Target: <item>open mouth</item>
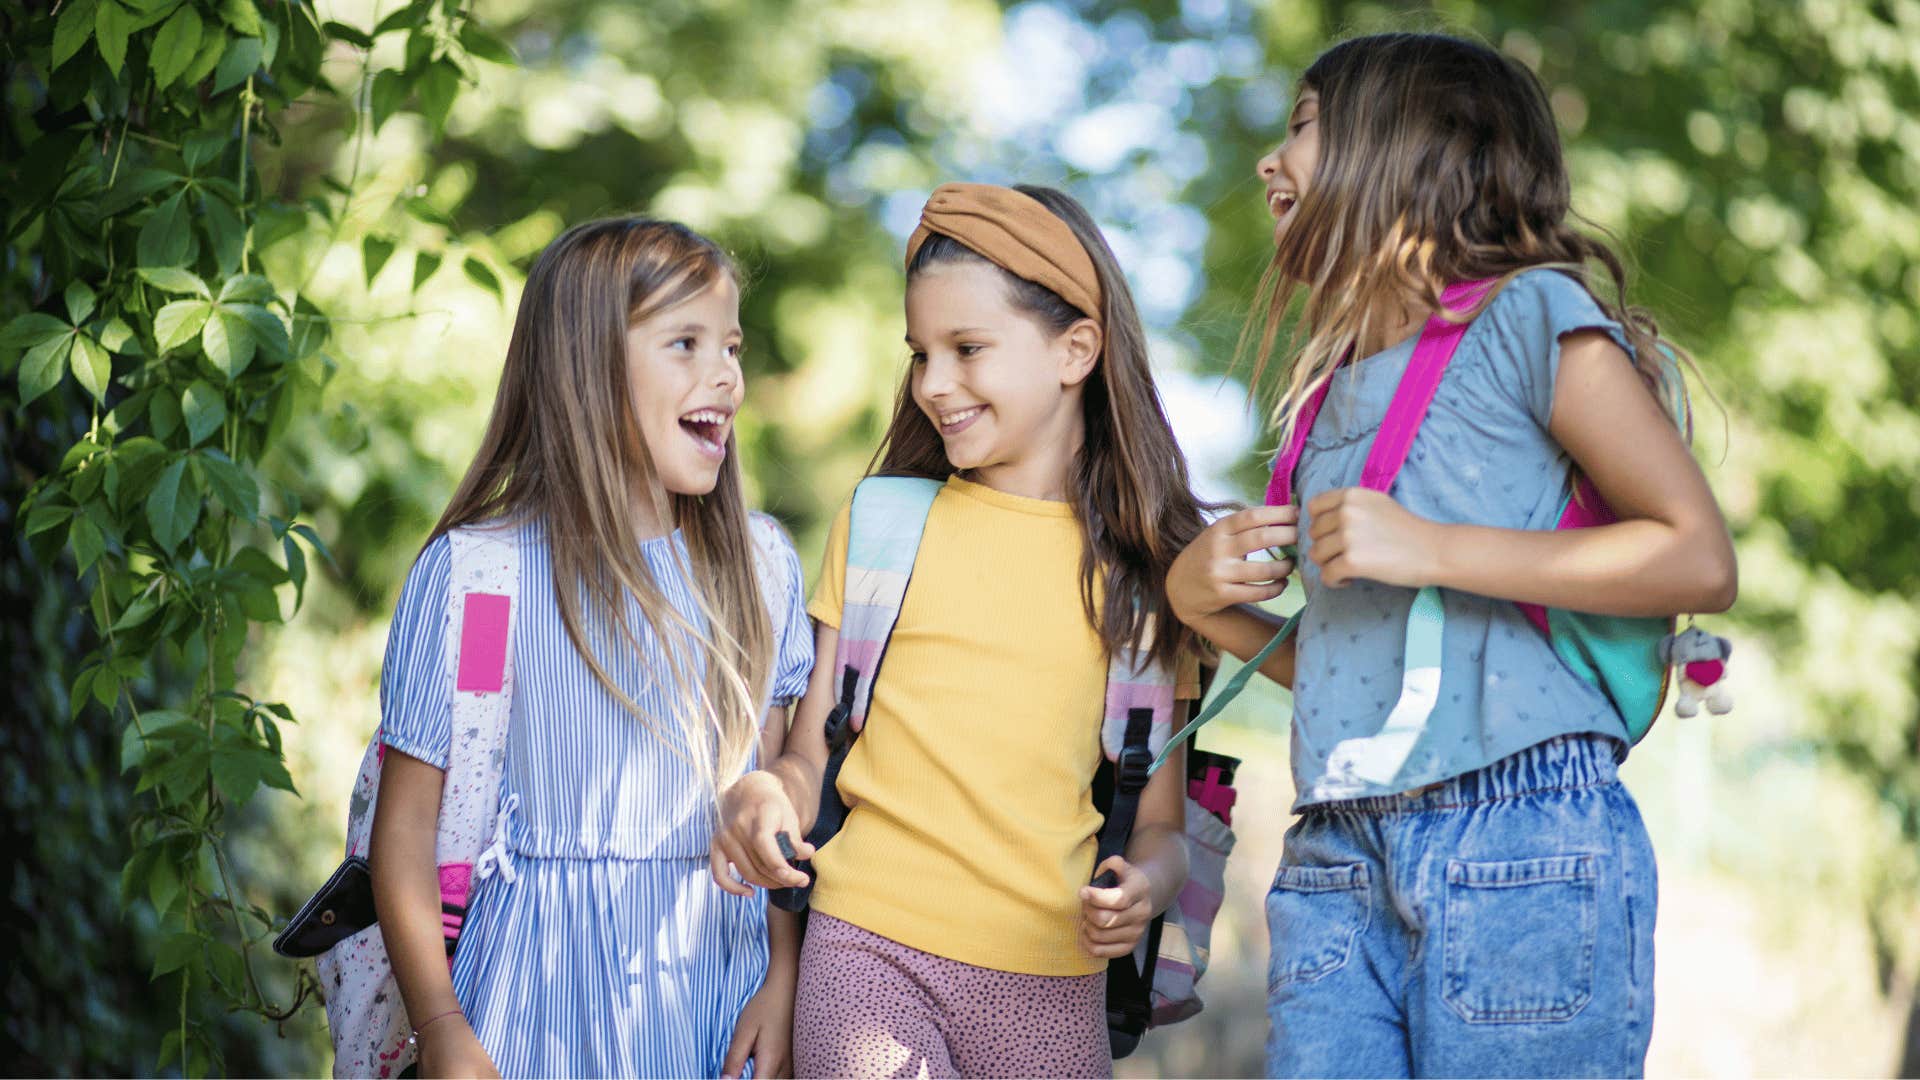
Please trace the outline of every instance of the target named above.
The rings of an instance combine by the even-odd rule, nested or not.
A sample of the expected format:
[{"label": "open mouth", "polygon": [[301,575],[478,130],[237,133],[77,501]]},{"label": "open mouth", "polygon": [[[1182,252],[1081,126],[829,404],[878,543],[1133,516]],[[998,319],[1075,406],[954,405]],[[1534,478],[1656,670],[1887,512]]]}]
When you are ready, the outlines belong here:
[{"label": "open mouth", "polygon": [[715,409],[703,409],[686,414],[679,418],[679,424],[688,434],[702,454],[715,460],[723,459],[725,455],[725,446],[730,427],[731,413]]},{"label": "open mouth", "polygon": [[975,406],[962,410],[940,414],[936,422],[943,437],[955,435],[968,428],[985,410],[986,406]]},{"label": "open mouth", "polygon": [[1298,196],[1294,194],[1280,191],[1270,191],[1266,197],[1270,212],[1276,220],[1283,217],[1297,204]]}]

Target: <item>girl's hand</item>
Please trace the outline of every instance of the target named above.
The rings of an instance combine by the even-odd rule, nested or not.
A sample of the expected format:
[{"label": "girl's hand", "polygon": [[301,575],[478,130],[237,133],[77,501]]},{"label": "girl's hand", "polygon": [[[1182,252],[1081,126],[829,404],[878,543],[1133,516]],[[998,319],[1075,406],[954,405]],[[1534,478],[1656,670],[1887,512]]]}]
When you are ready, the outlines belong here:
[{"label": "girl's hand", "polygon": [[1115,855],[1103,862],[1096,872],[1112,870],[1118,878],[1117,885],[1110,888],[1082,887],[1079,892],[1082,903],[1080,946],[1092,956],[1111,958],[1131,954],[1153,917],[1151,881],[1143,871],[1127,862],[1123,856]]},{"label": "girl's hand", "polygon": [[[752,896],[752,885],[770,888],[806,886],[809,877],[790,864],[780,849],[777,834],[784,832],[792,843],[796,860],[811,859],[815,849],[802,838],[799,820],[783,783],[768,771],[754,771],[734,783],[722,797],[719,820],[710,849],[710,868],[714,881],[723,891],[742,896]],[[728,868],[729,863],[744,881],[736,880]]]},{"label": "girl's hand", "polygon": [[1294,564],[1289,558],[1268,562],[1247,559],[1248,554],[1264,549],[1290,547],[1297,543],[1298,510],[1291,506],[1263,506],[1241,511],[1222,518],[1207,527],[1175,559],[1169,568],[1166,589],[1172,611],[1181,622],[1198,629],[1197,624],[1225,609],[1243,603],[1258,603],[1281,595]]},{"label": "girl's hand", "polygon": [[795,983],[795,975],[771,967],[761,989],[746,1004],[738,1020],[723,1063],[721,1077],[736,1078],[741,1076],[747,1062],[752,1060],[756,1078],[784,1078],[793,1076],[791,1048]]},{"label": "girl's hand", "polygon": [[423,1078],[470,1077],[498,1079],[500,1074],[463,1015],[455,1015],[433,1022],[419,1034],[419,1073]]},{"label": "girl's hand", "polygon": [[1434,583],[1434,564],[1440,526],[1403,508],[1385,493],[1356,487],[1328,491],[1310,501],[1310,558],[1320,567],[1322,583],[1338,589],[1357,579],[1416,589]]}]

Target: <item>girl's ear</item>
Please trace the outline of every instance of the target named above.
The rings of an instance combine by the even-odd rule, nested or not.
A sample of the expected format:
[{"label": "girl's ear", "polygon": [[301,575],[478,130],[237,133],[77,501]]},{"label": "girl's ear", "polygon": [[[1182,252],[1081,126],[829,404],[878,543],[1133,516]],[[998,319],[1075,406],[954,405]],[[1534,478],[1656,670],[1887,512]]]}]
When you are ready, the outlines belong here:
[{"label": "girl's ear", "polygon": [[1104,338],[1099,326],[1092,318],[1082,318],[1067,328],[1058,340],[1062,348],[1060,378],[1063,386],[1078,386],[1091,374],[1101,354]]}]

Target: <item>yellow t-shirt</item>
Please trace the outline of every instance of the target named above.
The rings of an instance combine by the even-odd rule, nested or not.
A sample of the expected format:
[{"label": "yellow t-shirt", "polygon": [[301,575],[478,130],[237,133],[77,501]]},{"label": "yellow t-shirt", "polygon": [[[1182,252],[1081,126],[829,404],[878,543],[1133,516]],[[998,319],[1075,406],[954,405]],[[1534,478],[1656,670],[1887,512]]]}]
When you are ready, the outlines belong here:
[{"label": "yellow t-shirt", "polygon": [[[923,952],[991,969],[1042,975],[1085,975],[1107,965],[1078,945],[1079,888],[1089,880],[1102,817],[1092,804],[1091,782],[1102,756],[1099,740],[1107,671],[1106,651],[1086,617],[1079,591],[1081,532],[1068,504],[1015,496],[955,477],[938,493],[931,508],[899,620],[891,636],[863,731],[842,768],[837,787],[852,809],[841,832],[817,853],[813,908]],[[808,613],[836,629],[842,618],[849,509],[844,506],[834,524]],[[1197,664],[1183,664],[1177,696],[1197,695]]]}]

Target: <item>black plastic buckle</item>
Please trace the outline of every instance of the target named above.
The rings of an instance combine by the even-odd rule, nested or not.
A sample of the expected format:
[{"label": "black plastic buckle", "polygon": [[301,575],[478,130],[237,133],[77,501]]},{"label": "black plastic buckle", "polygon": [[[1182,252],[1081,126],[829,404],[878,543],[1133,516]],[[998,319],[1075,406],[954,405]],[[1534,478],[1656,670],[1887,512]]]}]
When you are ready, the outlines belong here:
[{"label": "black plastic buckle", "polygon": [[1137,746],[1123,747],[1116,762],[1115,775],[1116,789],[1131,792],[1138,792],[1144,789],[1149,779],[1154,756],[1147,748]]}]

